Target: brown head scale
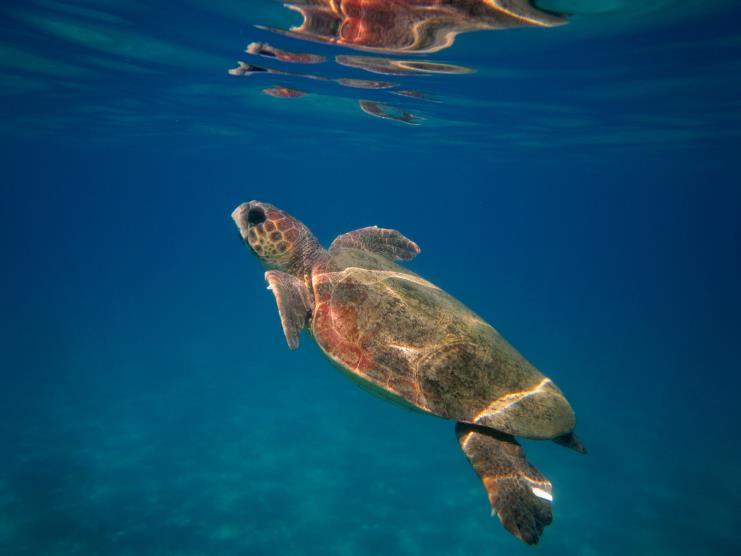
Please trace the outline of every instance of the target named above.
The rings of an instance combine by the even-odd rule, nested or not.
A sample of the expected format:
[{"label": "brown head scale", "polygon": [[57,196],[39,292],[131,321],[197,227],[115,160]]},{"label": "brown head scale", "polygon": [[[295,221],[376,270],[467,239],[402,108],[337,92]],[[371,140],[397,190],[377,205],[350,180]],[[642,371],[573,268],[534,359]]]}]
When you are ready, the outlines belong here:
[{"label": "brown head scale", "polygon": [[306,226],[297,219],[270,204],[257,201],[251,201],[240,205],[233,211],[232,216],[244,241],[267,268],[283,270],[291,274],[299,276],[307,272],[316,256],[323,251],[317,240]]}]

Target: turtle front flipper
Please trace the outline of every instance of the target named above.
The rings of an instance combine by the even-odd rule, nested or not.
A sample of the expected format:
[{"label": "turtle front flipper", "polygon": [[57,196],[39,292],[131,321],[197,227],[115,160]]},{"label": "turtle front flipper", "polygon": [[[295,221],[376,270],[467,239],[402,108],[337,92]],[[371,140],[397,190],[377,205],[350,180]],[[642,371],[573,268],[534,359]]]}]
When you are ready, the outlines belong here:
[{"label": "turtle front flipper", "polygon": [[513,436],[483,427],[457,422],[455,431],[461,448],[482,482],[487,492],[492,509],[492,515],[497,515],[505,528],[516,537],[528,544],[537,544],[544,528],[552,522],[551,501],[551,483],[547,480],[526,460],[524,451]]},{"label": "turtle front flipper", "polygon": [[404,236],[399,231],[371,226],[346,233],[339,236],[334,240],[329,249],[330,253],[340,248],[353,248],[372,252],[383,256],[391,260],[411,260],[421,251],[417,244]]},{"label": "turtle front flipper", "polygon": [[272,291],[276,300],[283,330],[290,349],[298,348],[300,333],[306,322],[311,312],[311,300],[307,287],[303,281],[289,274],[279,271],[267,271],[264,277],[269,284],[268,289]]}]

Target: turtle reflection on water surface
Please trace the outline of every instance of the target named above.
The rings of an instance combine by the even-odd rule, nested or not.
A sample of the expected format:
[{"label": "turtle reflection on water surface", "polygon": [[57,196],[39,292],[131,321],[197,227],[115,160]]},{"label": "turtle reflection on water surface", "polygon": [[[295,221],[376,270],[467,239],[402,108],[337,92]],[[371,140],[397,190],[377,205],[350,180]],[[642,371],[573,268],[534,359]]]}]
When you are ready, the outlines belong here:
[{"label": "turtle reflection on water surface", "polygon": [[[257,25],[259,29],[300,40],[340,46],[358,51],[369,52],[373,55],[339,54],[334,57],[335,64],[377,74],[407,76],[471,74],[474,68],[430,60],[412,59],[412,55],[437,53],[452,46],[459,33],[525,27],[547,28],[565,24],[567,20],[564,15],[539,8],[533,0],[290,0],[283,5],[301,15],[302,21],[297,25],[286,29]],[[406,86],[401,90],[390,90],[400,84],[357,79],[350,76],[339,78],[307,74],[291,74],[296,77],[333,81],[344,86],[376,89],[389,88],[389,94],[407,97],[407,105],[415,100],[429,101],[431,96]],[[323,55],[287,51],[263,42],[253,42],[246,49],[247,54],[289,63],[317,64],[327,60]],[[409,111],[385,102],[380,98],[368,100],[358,99],[364,113],[383,119],[419,126],[423,119]],[[239,67],[228,71],[233,75],[252,75],[257,73],[290,74],[282,70],[259,67],[246,62],[239,62]],[[403,59],[386,57],[388,55],[404,55]]]},{"label": "turtle reflection on water surface", "polygon": [[420,411],[455,421],[458,443],[486,489],[492,510],[511,533],[530,545],[537,543],[545,527],[551,523],[552,484],[528,462],[515,436],[537,439],[549,439],[583,453],[584,449],[573,433],[576,418],[563,393],[510,345],[494,328],[438,287],[392,261],[413,259],[420,251],[418,245],[395,230],[367,227],[338,236],[326,251],[302,222],[269,204],[253,201],[237,206],[232,216],[246,245],[270,270],[264,274],[276,301],[284,334],[290,348],[297,349],[301,330],[306,326],[326,356],[358,383],[380,396]]},{"label": "turtle reflection on water surface", "polygon": [[459,33],[518,27],[552,27],[565,24],[566,20],[562,15],[538,8],[532,0],[293,0],[284,5],[302,15],[303,20],[300,25],[284,30],[267,27],[262,28],[298,39],[334,44],[356,49],[385,53],[433,53],[451,47]]}]

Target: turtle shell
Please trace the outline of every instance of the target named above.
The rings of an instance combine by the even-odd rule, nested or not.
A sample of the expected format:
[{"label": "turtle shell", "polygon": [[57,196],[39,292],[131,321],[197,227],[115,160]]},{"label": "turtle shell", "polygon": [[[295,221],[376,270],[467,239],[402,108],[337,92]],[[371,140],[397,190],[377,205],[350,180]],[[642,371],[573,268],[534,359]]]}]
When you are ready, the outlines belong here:
[{"label": "turtle shell", "polygon": [[328,357],[359,382],[382,396],[444,418],[486,426],[514,435],[535,438],[551,438],[570,432],[576,423],[573,411],[560,390],[531,364],[492,327],[456,299],[423,278],[383,257],[367,251],[341,248],[332,251],[329,259],[313,269],[311,279],[315,305],[310,326],[316,341]]}]

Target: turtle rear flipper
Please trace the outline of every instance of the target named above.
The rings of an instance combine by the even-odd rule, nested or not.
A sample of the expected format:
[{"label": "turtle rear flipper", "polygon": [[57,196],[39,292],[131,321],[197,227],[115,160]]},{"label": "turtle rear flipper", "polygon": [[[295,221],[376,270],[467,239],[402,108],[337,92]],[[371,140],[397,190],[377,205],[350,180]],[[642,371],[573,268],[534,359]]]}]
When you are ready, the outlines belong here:
[{"label": "turtle rear flipper", "polygon": [[492,515],[497,515],[505,528],[516,537],[528,544],[537,544],[544,528],[552,522],[551,500],[551,483],[546,479],[526,460],[524,451],[513,436],[490,429],[459,422],[456,425],[456,433],[461,448],[481,480],[487,492],[492,509]]},{"label": "turtle rear flipper", "polygon": [[353,248],[372,252],[383,256],[391,260],[410,260],[420,253],[420,249],[417,244],[404,236],[396,230],[379,228],[376,225],[356,230],[340,235],[334,240],[329,249],[331,253],[339,248]]}]

